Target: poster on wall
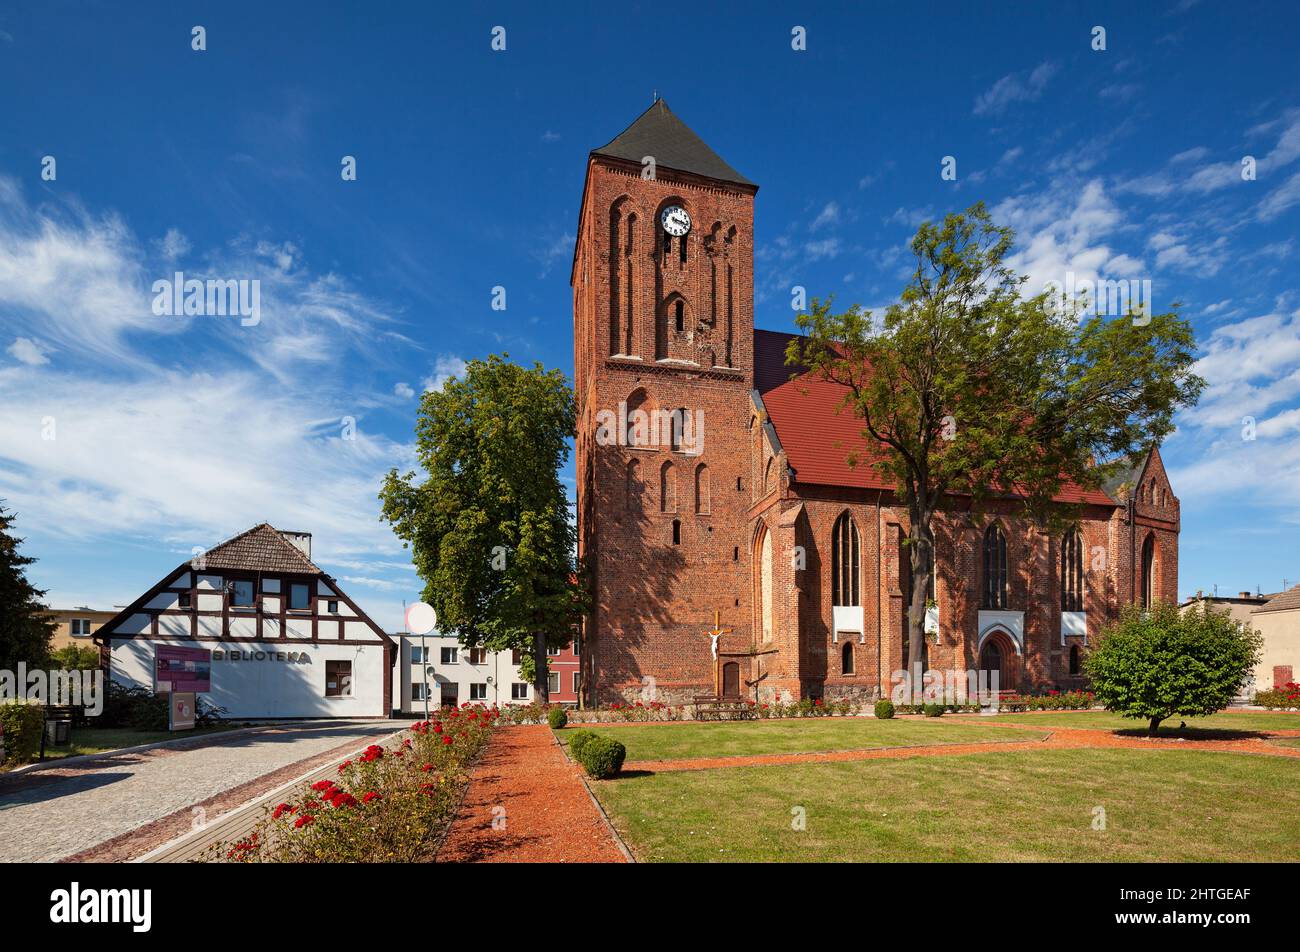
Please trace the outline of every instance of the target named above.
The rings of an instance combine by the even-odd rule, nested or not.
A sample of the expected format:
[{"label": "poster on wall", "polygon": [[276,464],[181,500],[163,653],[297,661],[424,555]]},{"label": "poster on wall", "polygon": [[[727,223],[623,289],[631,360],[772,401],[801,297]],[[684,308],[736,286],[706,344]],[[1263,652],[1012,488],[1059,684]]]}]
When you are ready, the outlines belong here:
[{"label": "poster on wall", "polygon": [[193,729],[195,725],[196,705],[197,694],[190,692],[173,692],[169,698],[169,730],[173,731]]},{"label": "poster on wall", "polygon": [[170,693],[181,692],[202,693],[211,692],[211,650],[200,648],[158,645],[156,649],[155,672],[155,690],[159,693]]}]

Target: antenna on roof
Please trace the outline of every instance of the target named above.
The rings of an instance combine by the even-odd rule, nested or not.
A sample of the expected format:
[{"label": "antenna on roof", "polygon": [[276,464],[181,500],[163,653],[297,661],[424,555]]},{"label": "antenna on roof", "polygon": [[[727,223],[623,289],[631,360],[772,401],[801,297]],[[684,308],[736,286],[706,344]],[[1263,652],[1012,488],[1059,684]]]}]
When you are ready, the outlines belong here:
[{"label": "antenna on roof", "polygon": [[656,88],[652,93],[652,104],[659,101],[659,96]]}]

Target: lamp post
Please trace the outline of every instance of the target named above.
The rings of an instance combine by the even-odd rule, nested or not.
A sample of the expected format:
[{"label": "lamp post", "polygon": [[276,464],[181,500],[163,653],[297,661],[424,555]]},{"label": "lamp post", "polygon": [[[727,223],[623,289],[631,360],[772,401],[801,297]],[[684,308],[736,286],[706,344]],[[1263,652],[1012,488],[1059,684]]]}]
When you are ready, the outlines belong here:
[{"label": "lamp post", "polygon": [[425,720],[429,720],[429,698],[430,690],[428,675],[431,666],[428,661],[426,635],[436,627],[437,619],[436,611],[429,604],[422,602],[417,602],[407,608],[405,620],[409,631],[420,635],[421,639],[424,684]]}]

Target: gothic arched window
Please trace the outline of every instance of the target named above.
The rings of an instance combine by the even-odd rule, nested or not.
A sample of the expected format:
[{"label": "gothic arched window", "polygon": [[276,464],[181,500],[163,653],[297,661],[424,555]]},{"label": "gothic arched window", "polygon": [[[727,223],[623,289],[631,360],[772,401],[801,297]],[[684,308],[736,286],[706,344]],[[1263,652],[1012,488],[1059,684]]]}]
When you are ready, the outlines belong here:
[{"label": "gothic arched window", "polygon": [[1140,594],[1141,604],[1144,608],[1150,607],[1156,599],[1156,580],[1155,576],[1156,560],[1156,543],[1154,534],[1149,534],[1143,544],[1141,558],[1141,590]]},{"label": "gothic arched window", "polygon": [[835,521],[832,532],[831,572],[832,578],[832,606],[850,607],[859,605],[859,567],[860,563],[859,536],[854,522],[849,513],[845,512]]},{"label": "gothic arched window", "polygon": [[846,641],[842,647],[841,666],[841,674],[848,675],[854,674],[854,660],[853,645],[851,641]]},{"label": "gothic arched window", "polygon": [[1084,609],[1083,541],[1078,529],[1071,529],[1065,536],[1062,542],[1060,576],[1061,608],[1062,612],[1078,612]]},{"label": "gothic arched window", "polygon": [[983,569],[983,594],[982,607],[988,609],[1005,609],[1008,603],[1007,590],[1007,581],[1008,577],[1007,564],[1006,538],[1000,526],[995,523],[990,525],[984,536],[982,565]]}]

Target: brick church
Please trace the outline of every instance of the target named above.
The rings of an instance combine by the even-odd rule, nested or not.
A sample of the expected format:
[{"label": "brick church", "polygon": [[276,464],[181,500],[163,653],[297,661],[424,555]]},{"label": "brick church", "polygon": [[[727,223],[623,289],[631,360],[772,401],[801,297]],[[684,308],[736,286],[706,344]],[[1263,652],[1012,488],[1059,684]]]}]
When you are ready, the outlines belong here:
[{"label": "brick church", "polygon": [[[841,389],[811,377],[792,378],[783,358],[790,334],[754,329],[753,216],[758,187],[720,157],[659,100],[617,137],[589,155],[573,263],[578,543],[588,566],[594,607],[584,626],[585,681],[590,703],[658,698],[675,704],[713,693],[756,700],[890,696],[894,672],[907,669],[907,513],[881,475],[868,465],[848,466],[847,455],[866,446],[853,413],[836,411]],[[1065,534],[1045,535],[1008,498],[977,525],[957,497],[936,519],[935,607],[927,613],[928,663],[935,670],[997,670],[1003,688],[1038,690],[1081,686],[1080,654],[1126,603],[1176,599],[1180,507],[1154,447],[1099,492],[1066,486],[1058,498],[1078,516]],[[724,635],[711,638],[716,612]]]}]

